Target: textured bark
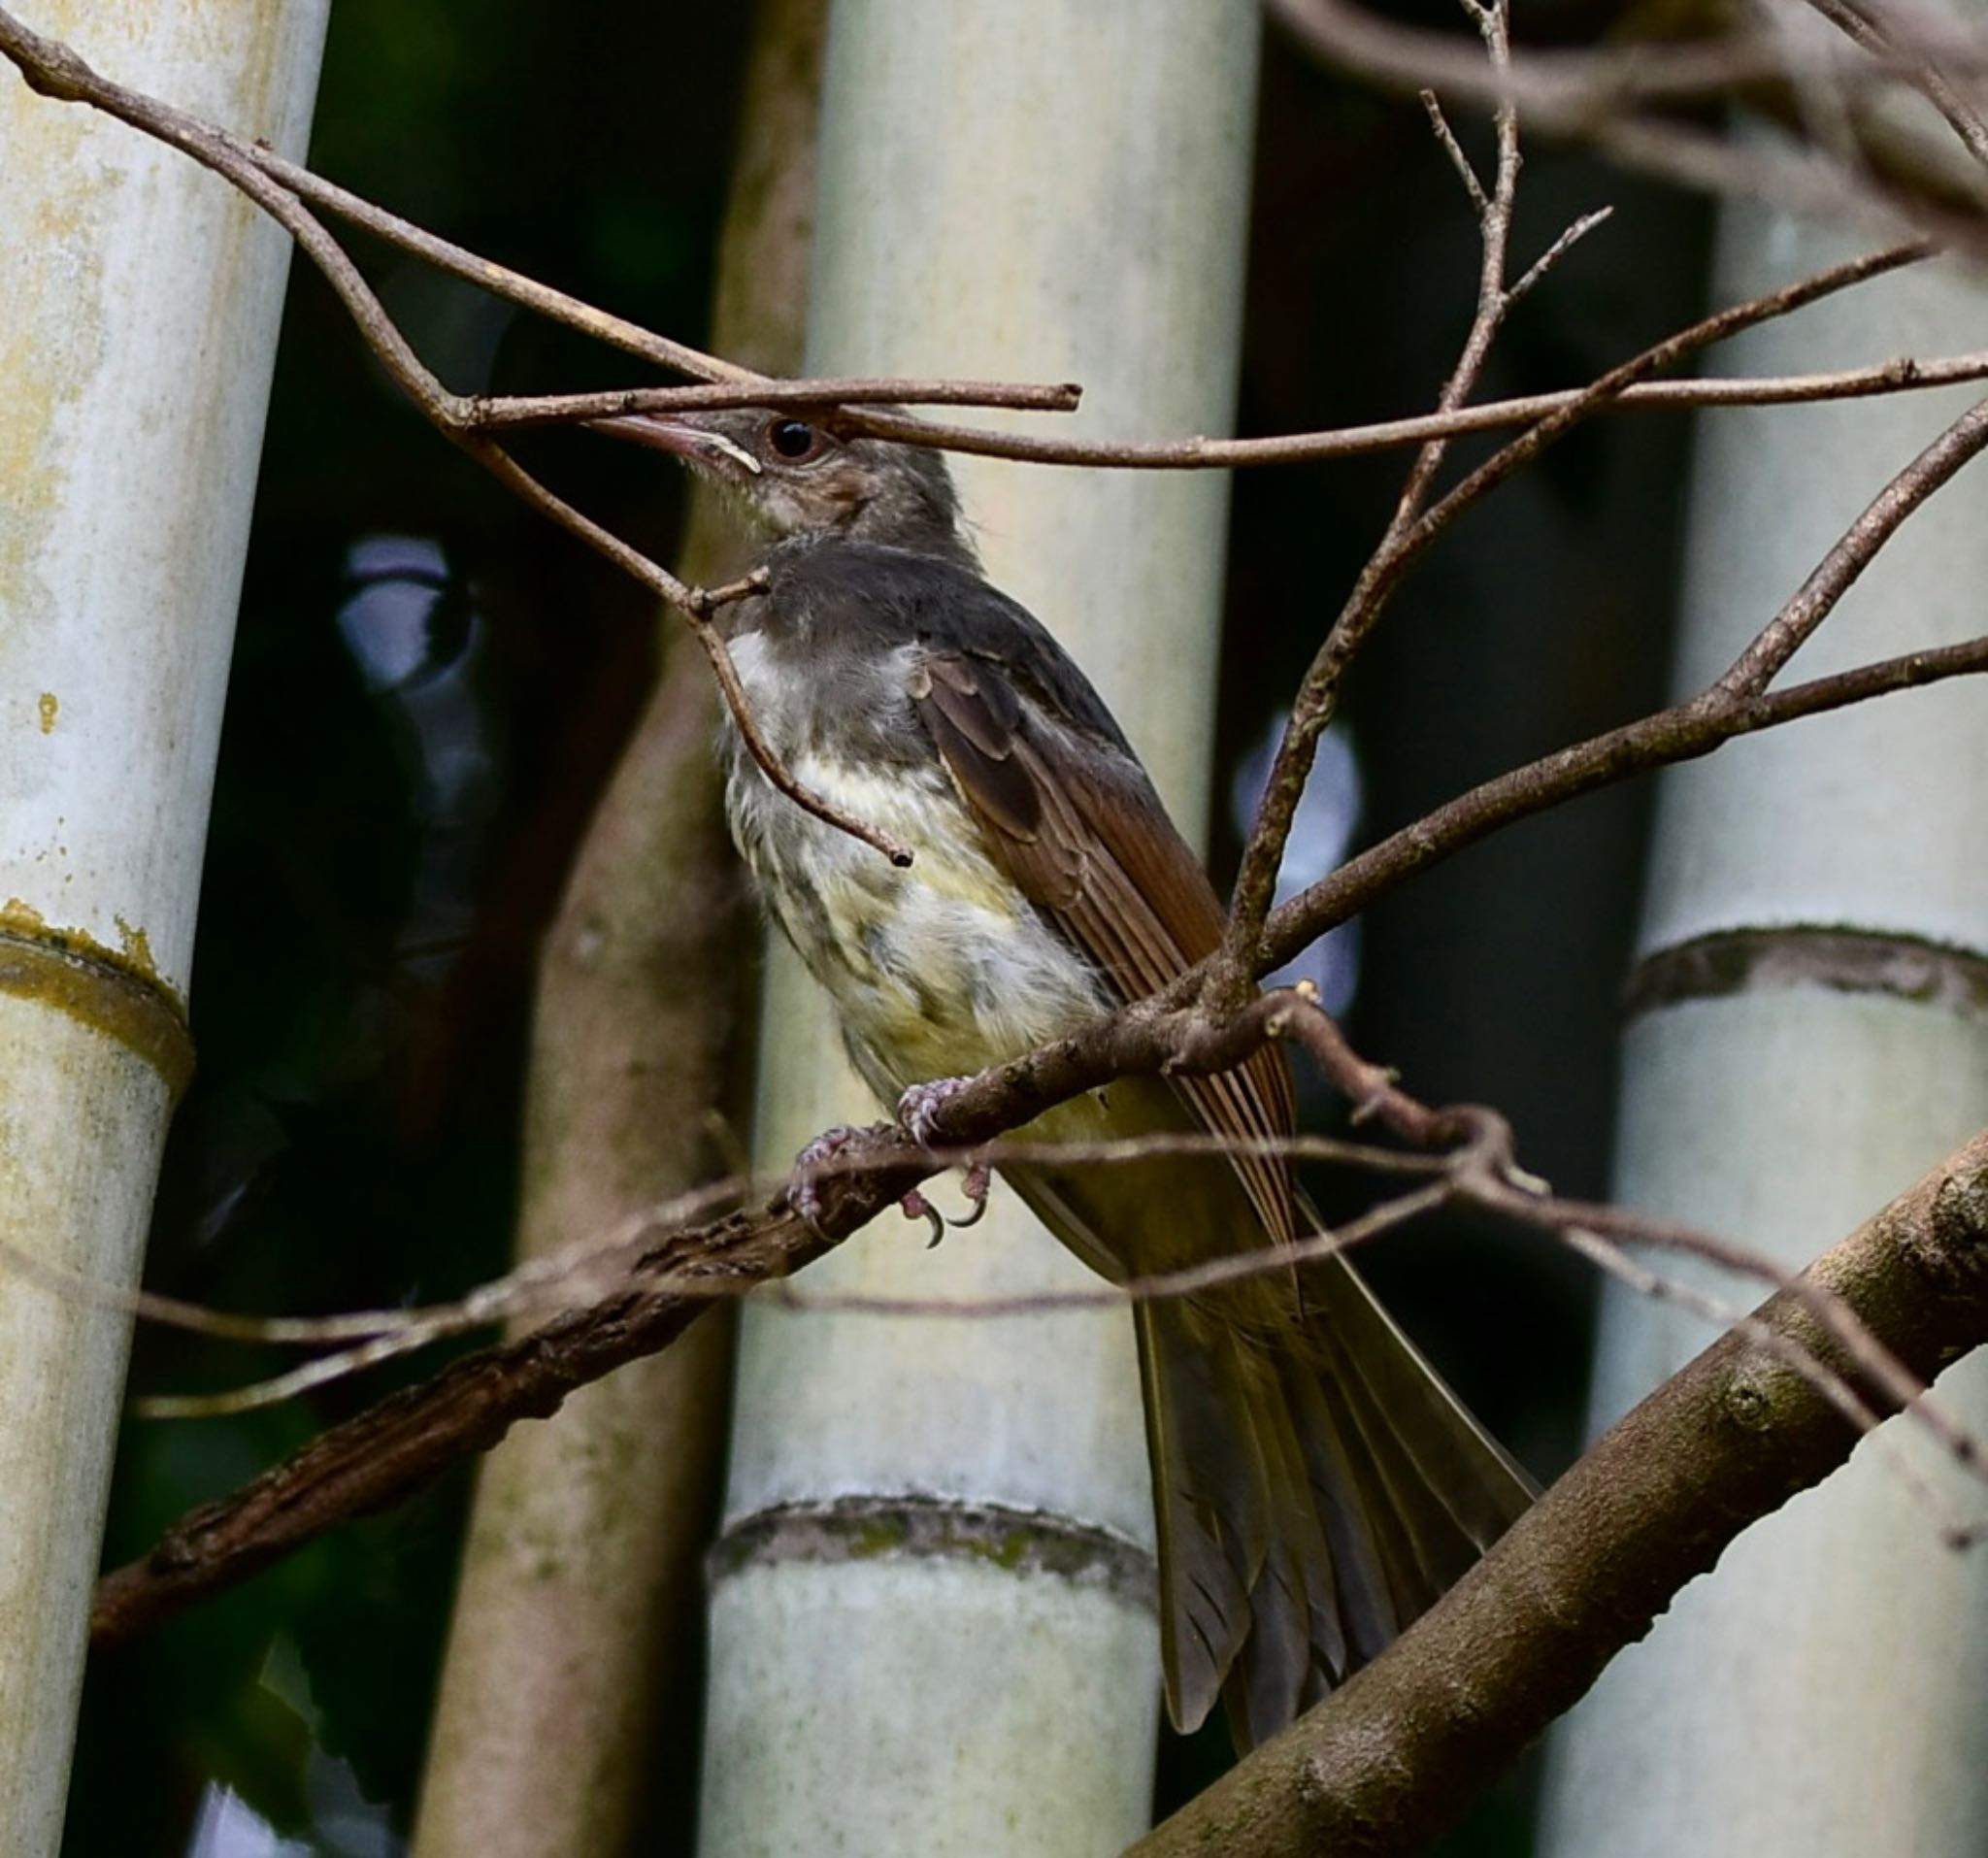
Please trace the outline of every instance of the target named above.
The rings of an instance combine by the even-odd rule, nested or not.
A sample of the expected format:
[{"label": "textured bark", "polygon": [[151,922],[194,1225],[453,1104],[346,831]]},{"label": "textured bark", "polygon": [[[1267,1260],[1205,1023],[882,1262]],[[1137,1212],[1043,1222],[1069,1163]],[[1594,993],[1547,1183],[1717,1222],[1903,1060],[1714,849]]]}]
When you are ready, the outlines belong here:
[{"label": "textured bark", "polygon": [[[414,1844],[416,1858],[608,1858],[631,1848],[658,1771],[683,1767],[655,1745],[658,1721],[695,1707],[685,1682],[702,1603],[699,1559],[713,1521],[729,1386],[732,1318],[728,1308],[698,1323],[678,1346],[577,1393],[552,1422],[514,1433],[483,1464],[471,1521]],[[713,1171],[711,1117],[725,1107],[743,982],[739,953],[748,923],[722,820],[714,690],[702,655],[669,616],[660,682],[594,817],[541,960],[531,1068],[519,1257],[535,1256],[612,1228],[634,1209],[667,1200]],[[772,0],[759,8],[719,265],[712,341],[727,357],[766,372],[792,373],[801,358],[824,0]],[[712,497],[697,494],[680,566],[694,583],[727,578],[729,527]]]},{"label": "textured bark", "polygon": [[[1776,1353],[1735,1333],[1714,1344],[1615,1425],[1434,1609],[1375,1665],[1137,1845],[1127,1858],[1375,1858],[1419,1851],[1558,1714],[1575,1703],[1617,1651],[1642,1636],[1684,1584],[1709,1570],[1740,1532],[1842,1464],[1857,1441],[1839,1411]],[[1982,1134],[1816,1262],[1810,1275],[1840,1296],[1912,1369],[1928,1377],[1988,1337],[1988,1133]],[[1801,1305],[1783,1293],[1758,1312],[1774,1330],[1848,1372]],[[1901,1527],[1933,1526],[1902,1504]]]}]

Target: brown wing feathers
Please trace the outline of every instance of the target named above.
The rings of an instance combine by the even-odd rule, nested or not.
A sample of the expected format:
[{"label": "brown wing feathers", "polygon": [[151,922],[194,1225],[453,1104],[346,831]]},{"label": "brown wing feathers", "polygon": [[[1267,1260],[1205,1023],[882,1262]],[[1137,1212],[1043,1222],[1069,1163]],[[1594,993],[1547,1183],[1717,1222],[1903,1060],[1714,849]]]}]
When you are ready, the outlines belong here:
[{"label": "brown wing feathers", "polygon": [[[921,660],[911,698],[968,803],[990,830],[989,846],[1015,883],[1099,963],[1127,1002],[1156,991],[1219,946],[1222,908],[1199,862],[1141,778],[1095,755],[1077,756],[1071,742],[1034,722],[1004,676],[964,656],[935,653]],[[1294,1120],[1290,1081],[1280,1053],[1266,1046],[1236,1072],[1174,1080],[1204,1127],[1220,1136],[1264,1142],[1289,1133]],[[1287,1244],[1296,1232],[1287,1169],[1280,1157],[1258,1154],[1231,1158],[1270,1234]]]}]

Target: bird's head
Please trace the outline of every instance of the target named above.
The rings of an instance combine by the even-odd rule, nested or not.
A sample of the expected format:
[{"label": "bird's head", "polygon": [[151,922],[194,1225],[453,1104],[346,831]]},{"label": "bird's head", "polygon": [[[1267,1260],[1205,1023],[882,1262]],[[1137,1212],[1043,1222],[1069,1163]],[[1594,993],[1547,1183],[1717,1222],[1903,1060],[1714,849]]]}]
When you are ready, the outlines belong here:
[{"label": "bird's head", "polygon": [[881,543],[930,552],[955,554],[963,550],[957,495],[941,452],[877,438],[822,420],[766,408],[622,415],[591,422],[595,429],[671,452],[727,488],[762,525],[781,538],[825,535]]}]

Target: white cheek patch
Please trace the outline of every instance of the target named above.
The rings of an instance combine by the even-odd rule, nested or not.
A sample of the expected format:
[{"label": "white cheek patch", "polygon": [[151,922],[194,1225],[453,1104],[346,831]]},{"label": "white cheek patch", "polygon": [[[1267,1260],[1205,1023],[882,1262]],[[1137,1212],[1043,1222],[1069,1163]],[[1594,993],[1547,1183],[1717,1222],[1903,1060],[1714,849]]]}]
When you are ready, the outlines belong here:
[{"label": "white cheek patch", "polygon": [[707,430],[701,436],[703,443],[729,457],[752,476],[762,475],[763,468],[759,460],[742,447],[722,433]]}]

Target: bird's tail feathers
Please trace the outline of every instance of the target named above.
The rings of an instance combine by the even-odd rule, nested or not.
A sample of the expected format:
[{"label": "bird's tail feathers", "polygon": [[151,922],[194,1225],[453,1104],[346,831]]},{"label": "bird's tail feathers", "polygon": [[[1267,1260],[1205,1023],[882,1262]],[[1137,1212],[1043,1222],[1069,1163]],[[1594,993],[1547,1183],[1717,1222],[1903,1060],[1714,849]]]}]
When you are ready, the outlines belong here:
[{"label": "bird's tail feathers", "polygon": [[1140,1311],[1140,1336],[1163,1566],[1163,1649],[1169,1711],[1181,1729],[1196,1728],[1221,1695],[1238,1743],[1245,1748],[1275,1733],[1380,1650],[1452,1584],[1532,1500],[1533,1484],[1456,1399],[1342,1259],[1305,1275],[1308,1331],[1298,1346],[1274,1348],[1191,1304],[1148,1304]]}]

